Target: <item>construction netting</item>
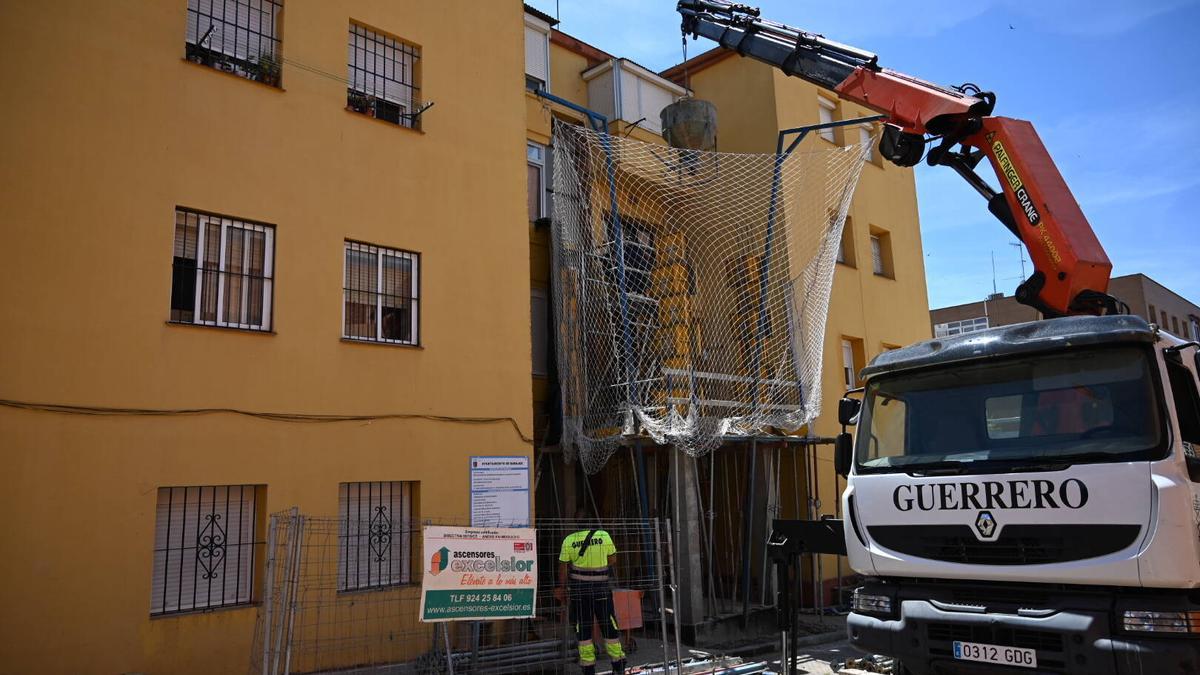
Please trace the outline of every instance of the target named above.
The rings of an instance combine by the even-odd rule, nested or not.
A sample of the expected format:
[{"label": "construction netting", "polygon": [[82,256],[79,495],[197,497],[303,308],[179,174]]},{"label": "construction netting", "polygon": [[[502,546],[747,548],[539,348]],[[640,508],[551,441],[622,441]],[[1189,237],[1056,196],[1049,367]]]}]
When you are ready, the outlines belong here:
[{"label": "construction netting", "polygon": [[587,473],[598,471],[613,452],[639,433],[694,455],[705,454],[732,436],[796,432],[819,414],[824,331],[833,276],[847,210],[872,140],[840,146],[810,141],[789,154],[736,154],[675,149],[557,123],[554,132],[553,282],[557,323],[556,348],[563,403],[563,447],[578,454]]}]

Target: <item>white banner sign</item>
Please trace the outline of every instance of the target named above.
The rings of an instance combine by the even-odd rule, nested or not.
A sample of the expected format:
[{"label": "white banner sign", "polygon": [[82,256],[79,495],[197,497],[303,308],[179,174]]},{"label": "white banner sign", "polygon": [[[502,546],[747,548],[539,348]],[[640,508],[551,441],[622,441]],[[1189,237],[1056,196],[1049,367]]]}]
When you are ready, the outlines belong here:
[{"label": "white banner sign", "polygon": [[531,528],[490,528],[425,526],[423,532],[423,560],[421,620],[426,622],[534,617],[537,580],[535,530]]},{"label": "white banner sign", "polygon": [[470,461],[470,509],[472,526],[511,527],[527,527],[530,522],[530,469],[529,458],[525,456],[471,456]]}]

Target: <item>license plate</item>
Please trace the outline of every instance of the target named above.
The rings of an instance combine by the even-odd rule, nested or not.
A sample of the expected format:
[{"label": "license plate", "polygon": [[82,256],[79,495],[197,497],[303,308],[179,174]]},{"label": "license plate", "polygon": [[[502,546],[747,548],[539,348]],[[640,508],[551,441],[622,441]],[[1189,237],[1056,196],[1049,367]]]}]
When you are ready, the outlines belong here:
[{"label": "license plate", "polygon": [[1037,668],[1036,652],[1032,649],[1009,647],[977,643],[954,641],[953,646],[954,659],[1009,665],[1030,668]]}]

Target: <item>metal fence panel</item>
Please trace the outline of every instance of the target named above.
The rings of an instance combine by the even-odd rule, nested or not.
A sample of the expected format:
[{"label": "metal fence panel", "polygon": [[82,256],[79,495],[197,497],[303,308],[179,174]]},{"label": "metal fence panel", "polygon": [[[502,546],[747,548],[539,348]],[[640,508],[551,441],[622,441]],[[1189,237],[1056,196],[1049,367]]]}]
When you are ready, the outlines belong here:
[{"label": "metal fence panel", "polygon": [[[421,579],[429,564],[422,557],[422,525],[467,525],[455,521],[390,522],[382,529],[379,522],[347,522],[347,518],[309,517],[294,510],[271,516],[264,575],[264,589],[256,626],[250,672],[259,675],[326,673],[373,675],[419,673],[558,673],[572,668],[578,656],[565,601],[557,594],[560,546],[566,535],[598,526],[608,532],[618,548],[613,565],[614,593],[620,597],[618,619],[627,653],[637,648],[637,638],[662,640],[662,653],[651,660],[672,661],[667,648],[668,589],[673,583],[662,522],[646,519],[583,521],[539,519],[536,525],[539,576],[534,618],[433,624],[419,622]],[[348,561],[373,560],[352,550],[355,545],[366,546],[376,558],[404,550],[410,572],[405,583],[382,583],[394,580],[386,575],[366,575],[382,582],[371,588],[345,583]],[[405,538],[403,547],[391,546],[380,538]],[[371,530],[373,539],[360,543],[355,533]]]}]

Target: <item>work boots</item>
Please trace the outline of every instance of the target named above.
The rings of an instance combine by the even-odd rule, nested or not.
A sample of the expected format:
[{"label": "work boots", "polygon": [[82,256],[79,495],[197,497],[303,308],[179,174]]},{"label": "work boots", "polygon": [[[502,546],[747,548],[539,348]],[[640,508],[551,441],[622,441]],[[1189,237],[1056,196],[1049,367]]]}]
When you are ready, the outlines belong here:
[{"label": "work boots", "polygon": [[[625,658],[620,660],[611,662],[612,670],[612,675],[624,675],[626,664]],[[594,664],[581,666],[582,675],[596,675],[596,669]]]}]

